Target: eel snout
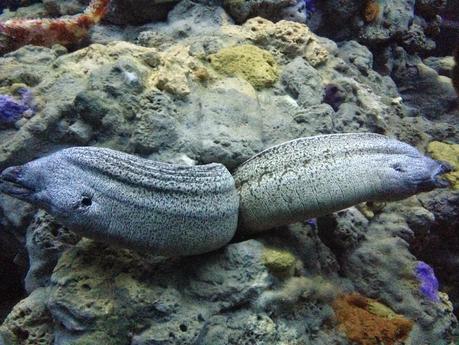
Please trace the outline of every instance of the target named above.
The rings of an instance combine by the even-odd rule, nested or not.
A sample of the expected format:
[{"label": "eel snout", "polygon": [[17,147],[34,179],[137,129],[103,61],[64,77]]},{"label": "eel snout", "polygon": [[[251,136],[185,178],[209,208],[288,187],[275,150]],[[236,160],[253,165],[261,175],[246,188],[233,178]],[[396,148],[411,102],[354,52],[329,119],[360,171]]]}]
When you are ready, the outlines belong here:
[{"label": "eel snout", "polygon": [[420,160],[415,162],[411,161],[412,165],[411,169],[408,169],[408,181],[407,185],[412,185],[414,188],[414,193],[424,192],[428,192],[437,188],[446,188],[450,187],[450,182],[445,178],[444,174],[448,173],[454,170],[452,166],[447,162],[435,160],[425,156]]},{"label": "eel snout", "polygon": [[26,200],[30,199],[29,198],[35,191],[34,187],[29,183],[27,183],[24,177],[24,170],[23,166],[13,166],[7,168],[0,173],[0,191],[11,196]]},{"label": "eel snout", "polygon": [[442,176],[445,174],[453,171],[454,169],[451,164],[448,163],[443,161],[435,161],[437,164],[437,168],[433,169],[433,173],[431,176],[431,181],[436,188],[447,188],[451,185],[449,181]]}]

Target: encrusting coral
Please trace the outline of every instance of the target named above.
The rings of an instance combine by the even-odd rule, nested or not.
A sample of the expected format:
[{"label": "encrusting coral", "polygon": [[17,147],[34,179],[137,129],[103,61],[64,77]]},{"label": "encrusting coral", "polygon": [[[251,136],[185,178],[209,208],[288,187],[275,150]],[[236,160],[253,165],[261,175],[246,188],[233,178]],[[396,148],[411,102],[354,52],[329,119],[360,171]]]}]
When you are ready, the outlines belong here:
[{"label": "encrusting coral", "polygon": [[222,49],[215,54],[210,55],[210,61],[212,66],[220,73],[232,76],[237,76],[247,80],[254,88],[259,89],[272,86],[277,81],[279,74],[279,69],[276,62],[271,54],[267,51],[259,48],[253,45],[246,44]]},{"label": "encrusting coral", "polygon": [[408,336],[412,328],[413,323],[402,316],[394,313],[389,308],[374,300],[365,297],[357,293],[353,293],[340,296],[333,302],[333,308],[340,327],[345,333],[349,340],[360,345],[373,345],[382,344],[389,345],[398,344]]},{"label": "encrusting coral", "polygon": [[108,10],[109,0],[92,0],[83,14],[81,14],[66,18],[48,19],[12,19],[0,24],[0,34],[2,35],[0,43],[0,53],[6,53],[17,49],[24,45],[31,44],[43,46],[51,46],[55,44],[60,44],[67,46],[78,43],[87,35],[88,31],[91,27],[99,22]]},{"label": "encrusting coral", "polygon": [[426,297],[430,300],[434,302],[438,302],[439,300],[438,290],[439,284],[437,279],[432,268],[427,264],[421,261],[417,264],[416,269],[416,276],[420,284],[420,292]]},{"label": "encrusting coral", "polygon": [[291,253],[289,251],[275,248],[266,248],[263,253],[263,261],[265,265],[273,274],[277,276],[282,277],[292,276],[294,272],[296,259],[294,255]]},{"label": "encrusting coral", "polygon": [[32,117],[34,114],[33,98],[32,93],[29,89],[21,86],[14,92],[21,96],[19,100],[11,96],[3,94],[0,94],[0,125],[9,125],[13,124],[23,116],[28,117]]}]

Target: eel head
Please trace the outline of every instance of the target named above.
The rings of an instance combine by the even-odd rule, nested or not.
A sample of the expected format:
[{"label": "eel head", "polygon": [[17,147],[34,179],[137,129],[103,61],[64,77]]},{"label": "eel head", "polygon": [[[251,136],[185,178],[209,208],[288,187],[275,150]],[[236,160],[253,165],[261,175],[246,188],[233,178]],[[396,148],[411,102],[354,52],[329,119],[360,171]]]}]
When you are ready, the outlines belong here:
[{"label": "eel head", "polygon": [[395,155],[392,157],[389,156],[385,162],[381,162],[381,167],[383,178],[380,180],[384,181],[382,188],[384,192],[379,193],[382,201],[393,201],[402,199],[421,192],[427,192],[437,188],[446,188],[450,186],[449,182],[441,176],[453,170],[451,165],[445,162],[435,160],[421,154],[417,155]]},{"label": "eel head", "polygon": [[80,217],[89,211],[93,203],[92,199],[94,192],[90,186],[84,181],[87,181],[84,171],[75,169],[59,152],[48,156],[32,161],[20,166],[14,166],[7,168],[0,173],[0,191],[13,197],[20,199],[45,210],[66,225],[71,225],[75,222],[83,221],[85,217]]}]

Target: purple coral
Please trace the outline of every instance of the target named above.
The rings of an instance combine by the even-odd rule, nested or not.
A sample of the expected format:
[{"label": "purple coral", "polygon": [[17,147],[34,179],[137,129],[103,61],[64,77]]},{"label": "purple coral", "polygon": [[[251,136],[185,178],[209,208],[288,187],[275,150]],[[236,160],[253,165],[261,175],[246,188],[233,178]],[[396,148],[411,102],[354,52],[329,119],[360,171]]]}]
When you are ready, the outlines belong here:
[{"label": "purple coral", "polygon": [[11,124],[16,122],[23,116],[31,117],[34,113],[32,102],[32,95],[31,91],[25,88],[22,88],[17,91],[21,96],[21,100],[18,100],[13,97],[6,95],[0,95],[0,124]]},{"label": "purple coral", "polygon": [[435,276],[433,269],[429,265],[424,262],[420,261],[417,265],[415,270],[417,278],[420,284],[420,292],[431,301],[438,302],[439,300],[438,290],[439,284],[437,279]]}]

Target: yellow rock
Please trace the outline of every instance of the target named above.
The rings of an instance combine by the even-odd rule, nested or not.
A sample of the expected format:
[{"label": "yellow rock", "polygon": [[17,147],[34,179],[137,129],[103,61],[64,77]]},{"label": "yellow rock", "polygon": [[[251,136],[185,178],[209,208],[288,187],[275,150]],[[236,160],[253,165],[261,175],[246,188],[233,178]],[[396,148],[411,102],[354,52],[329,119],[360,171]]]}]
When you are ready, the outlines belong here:
[{"label": "yellow rock", "polygon": [[274,248],[266,248],[263,252],[263,261],[265,265],[269,270],[273,274],[281,277],[285,277],[292,276],[294,272],[295,267],[296,259],[294,255],[288,251],[280,249]]},{"label": "yellow rock", "polygon": [[231,76],[236,76],[245,79],[255,87],[253,88],[260,89],[272,86],[277,80],[279,76],[279,68],[273,56],[267,51],[259,48],[253,45],[239,45],[222,49],[215,54],[210,55],[210,61],[212,66],[217,72]]},{"label": "yellow rock", "polygon": [[454,189],[459,189],[459,144],[450,144],[442,142],[434,141],[428,144],[427,150],[430,155],[435,159],[445,161],[449,163],[453,166],[454,169],[455,170],[445,175],[445,176],[450,182]]}]

